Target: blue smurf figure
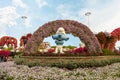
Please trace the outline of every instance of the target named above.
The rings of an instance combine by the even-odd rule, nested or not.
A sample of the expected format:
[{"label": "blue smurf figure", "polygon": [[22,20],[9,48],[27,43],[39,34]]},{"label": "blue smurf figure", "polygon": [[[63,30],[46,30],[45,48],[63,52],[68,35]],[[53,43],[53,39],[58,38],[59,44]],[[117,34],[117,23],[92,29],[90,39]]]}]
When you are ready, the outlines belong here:
[{"label": "blue smurf figure", "polygon": [[54,35],[51,37],[55,40],[56,46],[55,53],[57,54],[58,53],[62,53],[60,54],[65,53],[63,51],[63,47],[64,41],[67,41],[69,39],[66,35],[65,31],[63,27],[62,27],[58,28],[58,29],[55,35]]}]

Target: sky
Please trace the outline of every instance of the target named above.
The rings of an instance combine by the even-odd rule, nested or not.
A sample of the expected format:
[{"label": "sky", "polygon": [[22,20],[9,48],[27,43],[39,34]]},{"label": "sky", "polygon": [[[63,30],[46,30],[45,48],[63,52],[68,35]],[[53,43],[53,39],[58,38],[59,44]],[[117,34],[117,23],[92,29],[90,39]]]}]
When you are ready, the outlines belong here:
[{"label": "sky", "polygon": [[[21,36],[25,35],[28,33],[32,33],[36,31],[39,27],[50,21],[59,20],[64,20],[68,19],[77,21],[88,26],[94,33],[97,33],[103,31],[111,32],[115,29],[119,27],[120,27],[120,4],[119,6],[120,0],[0,0],[0,38],[5,35],[12,36],[16,38],[19,40]],[[64,45],[70,45],[79,46],[80,42],[81,43],[79,38],[74,36],[70,34],[71,35],[66,35],[69,37],[69,41],[66,41]],[[55,45],[54,40],[52,40],[51,36],[49,37],[44,39],[44,41],[50,42],[51,45]],[[91,12],[91,15],[89,15],[89,25],[88,22],[88,16],[85,16],[86,11],[87,12]],[[120,42],[118,42],[117,41],[116,46],[119,46]],[[26,16],[28,18],[22,18],[22,16]]]}]

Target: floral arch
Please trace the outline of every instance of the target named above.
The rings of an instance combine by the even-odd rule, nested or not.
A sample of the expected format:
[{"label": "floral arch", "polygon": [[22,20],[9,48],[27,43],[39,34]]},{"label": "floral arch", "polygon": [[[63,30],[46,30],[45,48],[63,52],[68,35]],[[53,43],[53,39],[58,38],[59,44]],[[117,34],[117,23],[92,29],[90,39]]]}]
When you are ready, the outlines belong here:
[{"label": "floral arch", "polygon": [[118,28],[114,30],[111,32],[111,34],[114,38],[114,40],[110,45],[110,50],[114,51],[115,47],[115,43],[120,40],[120,28]]},{"label": "floral arch", "polygon": [[34,32],[31,38],[32,39],[29,39],[26,45],[25,50],[25,54],[33,54],[37,52],[38,47],[40,44],[41,42],[42,44],[43,39],[56,33],[56,32],[59,27],[63,27],[68,34],[71,33],[75,36],[79,37],[82,41],[83,42],[85,43],[87,49],[90,54],[96,54],[96,55],[100,53],[102,53],[102,51],[99,43],[96,37],[95,36],[87,26],[83,25],[83,24],[76,21],[70,20],[55,20],[57,21],[52,21],[47,23],[43,25],[37,30]]}]

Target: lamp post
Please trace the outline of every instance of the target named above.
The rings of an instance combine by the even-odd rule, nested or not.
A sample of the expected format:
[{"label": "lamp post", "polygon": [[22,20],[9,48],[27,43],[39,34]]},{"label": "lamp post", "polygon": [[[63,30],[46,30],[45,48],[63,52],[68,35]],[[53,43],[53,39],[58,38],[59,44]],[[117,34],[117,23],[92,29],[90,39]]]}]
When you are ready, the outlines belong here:
[{"label": "lamp post", "polygon": [[24,25],[26,23],[26,19],[29,17],[26,16],[21,16],[21,17],[23,20]]},{"label": "lamp post", "polygon": [[22,19],[27,19],[27,16],[21,16]]},{"label": "lamp post", "polygon": [[87,16],[88,20],[88,26],[90,26],[89,16],[91,15],[91,12],[87,12],[86,11],[85,16]]}]

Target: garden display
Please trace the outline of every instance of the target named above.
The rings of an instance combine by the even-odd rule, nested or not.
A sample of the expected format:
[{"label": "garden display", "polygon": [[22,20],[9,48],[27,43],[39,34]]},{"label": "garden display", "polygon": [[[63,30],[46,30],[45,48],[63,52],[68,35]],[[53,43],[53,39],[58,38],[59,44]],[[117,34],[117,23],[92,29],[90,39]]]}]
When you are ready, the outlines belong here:
[{"label": "garden display", "polygon": [[120,80],[120,0],[91,0],[93,1],[87,0],[0,0],[0,80]]}]

